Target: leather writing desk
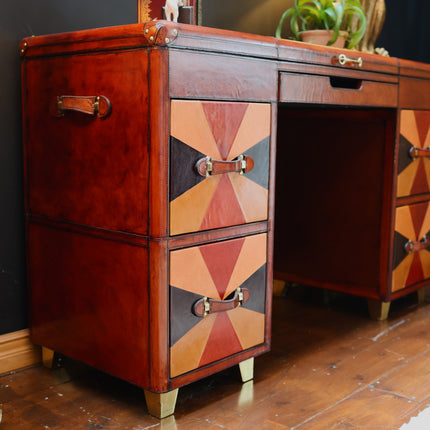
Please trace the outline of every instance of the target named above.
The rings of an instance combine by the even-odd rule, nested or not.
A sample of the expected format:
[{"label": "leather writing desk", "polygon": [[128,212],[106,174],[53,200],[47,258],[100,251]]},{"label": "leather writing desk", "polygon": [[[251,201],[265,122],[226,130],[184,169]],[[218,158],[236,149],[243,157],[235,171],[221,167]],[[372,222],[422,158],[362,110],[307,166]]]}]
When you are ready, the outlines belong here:
[{"label": "leather writing desk", "polygon": [[[427,149],[430,100],[430,67],[394,59],[212,29],[155,21],[148,23],[24,39],[21,45],[23,92],[26,218],[32,341],[43,346],[46,357],[53,350],[84,362],[145,388],[150,413],[161,417],[173,412],[177,388],[240,362],[244,381],[252,377],[253,357],[270,349],[271,288],[273,268],[281,278],[356,294],[383,303],[424,285],[430,274],[426,233],[430,229]],[[275,169],[277,173],[276,232],[274,237]],[[409,159],[409,147],[416,148]]]}]

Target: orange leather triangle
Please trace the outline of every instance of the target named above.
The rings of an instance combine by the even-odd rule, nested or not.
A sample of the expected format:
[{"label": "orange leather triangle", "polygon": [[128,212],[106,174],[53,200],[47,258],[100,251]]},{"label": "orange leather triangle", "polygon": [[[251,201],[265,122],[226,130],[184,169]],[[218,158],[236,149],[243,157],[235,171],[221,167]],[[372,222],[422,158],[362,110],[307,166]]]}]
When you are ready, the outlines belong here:
[{"label": "orange leather triangle", "polygon": [[417,194],[427,192],[430,190],[427,178],[424,162],[421,158],[419,161],[418,159],[418,167],[415,176],[412,188],[411,189],[411,194]]},{"label": "orange leather triangle", "polygon": [[424,275],[421,261],[419,257],[418,252],[416,252],[415,254],[414,252],[414,257],[410,267],[409,273],[406,282],[405,286],[409,286],[421,281],[424,279]]},{"label": "orange leather triangle", "polygon": [[208,103],[203,102],[202,105],[207,118],[218,148],[223,159],[226,160],[241,124],[248,106],[248,103],[218,103],[214,102]]},{"label": "orange leather triangle", "polygon": [[210,203],[204,218],[200,227],[200,230],[204,230],[246,223],[246,220],[238,201],[237,197],[230,180],[227,174],[223,174],[221,177]]},{"label": "orange leather triangle", "polygon": [[212,244],[200,247],[200,251],[213,280],[221,299],[223,299],[231,277],[246,238],[241,238]]},{"label": "orange leather triangle", "polygon": [[213,326],[207,342],[206,347],[200,359],[199,367],[200,367],[226,357],[234,354],[243,350],[238,337],[226,312],[222,312],[217,315],[217,318]]},{"label": "orange leather triangle", "polygon": [[418,134],[420,139],[420,147],[423,148],[425,143],[426,138],[429,131],[430,125],[430,112],[426,111],[415,111],[415,116]]},{"label": "orange leather triangle", "polygon": [[415,204],[410,206],[409,208],[417,241],[421,240],[422,238],[417,236],[420,234],[421,229],[423,225],[429,203],[423,203],[419,204]]}]

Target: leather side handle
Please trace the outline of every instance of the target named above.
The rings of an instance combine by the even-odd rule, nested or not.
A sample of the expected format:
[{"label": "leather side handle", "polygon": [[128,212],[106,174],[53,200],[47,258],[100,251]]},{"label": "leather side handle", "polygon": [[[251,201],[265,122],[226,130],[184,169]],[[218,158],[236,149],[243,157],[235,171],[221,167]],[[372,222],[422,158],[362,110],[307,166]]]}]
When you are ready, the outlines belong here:
[{"label": "leather side handle", "polygon": [[238,172],[240,174],[247,173],[253,169],[254,165],[254,161],[252,157],[244,155],[241,155],[234,160],[230,161],[213,160],[208,156],[197,161],[195,167],[197,171],[201,176],[206,177],[219,174],[234,172]]},{"label": "leather side handle", "polygon": [[411,253],[420,251],[427,248],[430,244],[430,240],[428,236],[426,234],[420,241],[416,242],[409,240],[405,245],[405,250],[407,253]]},{"label": "leather side handle", "polygon": [[74,96],[64,95],[57,97],[57,112],[58,116],[63,116],[66,111],[75,111],[79,112],[100,118],[105,118],[111,113],[111,104],[108,98],[102,95],[96,96]]},{"label": "leather side handle", "polygon": [[244,304],[249,300],[250,294],[249,290],[245,288],[238,288],[231,299],[223,300],[217,300],[206,297],[204,297],[196,301],[193,306],[192,311],[195,316],[202,318],[210,314],[214,313],[227,311],[232,310]]},{"label": "leather side handle", "polygon": [[412,159],[421,158],[430,157],[430,147],[428,148],[423,148],[413,147],[409,149],[409,154]]}]

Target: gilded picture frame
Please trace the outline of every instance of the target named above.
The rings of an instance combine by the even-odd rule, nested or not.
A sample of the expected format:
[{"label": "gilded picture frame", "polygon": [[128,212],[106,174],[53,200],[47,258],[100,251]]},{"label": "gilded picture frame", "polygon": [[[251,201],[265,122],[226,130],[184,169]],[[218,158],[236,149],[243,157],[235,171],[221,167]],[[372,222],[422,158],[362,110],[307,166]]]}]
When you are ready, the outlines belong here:
[{"label": "gilded picture frame", "polygon": [[[138,23],[143,23],[155,19],[163,19],[162,9],[166,2],[166,0],[137,0],[137,15]],[[182,0],[182,6],[187,7],[194,7],[194,22],[199,25],[201,25],[201,0]]]}]

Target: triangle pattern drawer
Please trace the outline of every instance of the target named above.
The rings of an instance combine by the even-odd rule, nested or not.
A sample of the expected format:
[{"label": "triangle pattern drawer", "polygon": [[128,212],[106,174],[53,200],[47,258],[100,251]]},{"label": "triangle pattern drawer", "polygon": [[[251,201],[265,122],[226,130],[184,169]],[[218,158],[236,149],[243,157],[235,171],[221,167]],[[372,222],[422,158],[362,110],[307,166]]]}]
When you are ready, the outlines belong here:
[{"label": "triangle pattern drawer", "polygon": [[[171,106],[170,153],[170,234],[175,235],[266,220],[268,216],[268,195],[271,117],[271,105],[265,103],[211,102],[172,100]],[[244,171],[237,167],[241,157],[249,161]],[[197,166],[199,162],[205,167],[204,171],[199,173]],[[207,167],[207,160],[213,167],[211,172]]]},{"label": "triangle pattern drawer", "polygon": [[396,212],[393,253],[393,266],[392,291],[394,292],[407,287],[412,286],[430,278],[430,202],[420,203],[398,207]]},{"label": "triangle pattern drawer", "polygon": [[[175,377],[261,344],[265,343],[266,313],[267,246],[267,233],[255,235],[171,251],[170,260],[170,378]],[[207,306],[205,314],[199,314],[196,310],[196,305],[200,302],[206,302]],[[243,300],[234,300],[242,292]]]},{"label": "triangle pattern drawer", "polygon": [[430,193],[430,148],[430,111],[420,110],[401,110],[401,116],[400,127],[398,172],[397,189],[397,198],[424,193]]}]

